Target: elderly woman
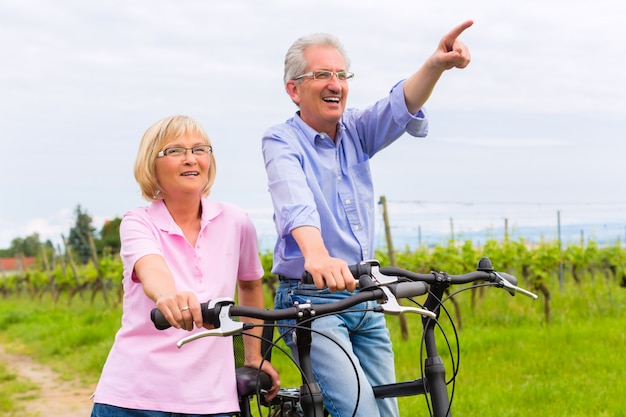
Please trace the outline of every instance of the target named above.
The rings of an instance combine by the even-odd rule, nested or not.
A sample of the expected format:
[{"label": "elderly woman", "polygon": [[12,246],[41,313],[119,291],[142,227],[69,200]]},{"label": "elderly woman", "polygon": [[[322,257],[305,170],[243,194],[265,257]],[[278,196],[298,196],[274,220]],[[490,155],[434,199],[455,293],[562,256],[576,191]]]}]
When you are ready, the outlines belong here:
[{"label": "elderly woman", "polygon": [[[144,198],[152,203],[148,206],[135,208],[124,215],[120,226],[121,252],[124,268],[123,286],[124,290],[122,325],[116,336],[95,392],[92,417],[135,416],[149,417],[182,416],[232,416],[239,411],[235,377],[234,355],[231,338],[209,338],[180,350],[175,346],[184,331],[193,332],[204,330],[199,302],[220,297],[234,297],[237,288],[239,304],[263,308],[264,303],[261,279],[263,271],[259,258],[255,228],[246,213],[238,207],[207,198],[217,172],[210,138],[194,119],[184,116],[174,116],[158,121],[143,134],[135,164],[134,173]],[[276,370],[262,359],[259,340],[248,336],[245,340],[245,366],[261,368],[272,377],[273,385],[267,398],[274,396],[280,384]],[[150,320],[150,311],[156,306],[173,327],[164,331],[156,330]]]}]

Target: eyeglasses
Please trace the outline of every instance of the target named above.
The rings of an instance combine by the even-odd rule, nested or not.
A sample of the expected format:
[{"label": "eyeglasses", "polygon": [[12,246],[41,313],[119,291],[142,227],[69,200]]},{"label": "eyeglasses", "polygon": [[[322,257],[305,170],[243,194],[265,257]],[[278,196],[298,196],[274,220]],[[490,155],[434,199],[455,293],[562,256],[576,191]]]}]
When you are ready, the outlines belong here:
[{"label": "eyeglasses", "polygon": [[173,147],[167,148],[157,153],[157,159],[165,156],[172,157],[183,157],[189,149],[195,156],[202,156],[209,155],[212,151],[212,146],[208,145],[198,145],[200,146],[189,147],[191,148],[179,147]]},{"label": "eyeglasses", "polygon": [[311,77],[316,80],[331,80],[334,74],[337,78],[337,79],[341,81],[349,80],[354,77],[354,73],[350,72],[342,71],[336,72],[325,70],[316,70],[294,77],[293,80],[299,80],[305,77]]}]

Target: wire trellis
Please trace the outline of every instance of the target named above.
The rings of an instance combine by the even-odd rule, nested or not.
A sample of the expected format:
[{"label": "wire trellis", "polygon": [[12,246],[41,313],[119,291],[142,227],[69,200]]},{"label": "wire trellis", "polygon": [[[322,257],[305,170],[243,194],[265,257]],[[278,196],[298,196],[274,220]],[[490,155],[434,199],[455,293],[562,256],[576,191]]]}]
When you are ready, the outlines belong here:
[{"label": "wire trellis", "polygon": [[[478,245],[490,239],[503,240],[506,234],[512,240],[523,239],[531,244],[547,240],[559,240],[564,244],[578,244],[594,241],[602,245],[619,242],[626,243],[626,202],[556,203],[488,202],[477,203],[467,202],[410,201],[387,200],[386,205],[390,231],[395,249],[411,248],[445,243],[451,240],[463,241],[470,240]],[[384,248],[387,244],[382,209],[380,202],[376,228],[376,248]]]}]

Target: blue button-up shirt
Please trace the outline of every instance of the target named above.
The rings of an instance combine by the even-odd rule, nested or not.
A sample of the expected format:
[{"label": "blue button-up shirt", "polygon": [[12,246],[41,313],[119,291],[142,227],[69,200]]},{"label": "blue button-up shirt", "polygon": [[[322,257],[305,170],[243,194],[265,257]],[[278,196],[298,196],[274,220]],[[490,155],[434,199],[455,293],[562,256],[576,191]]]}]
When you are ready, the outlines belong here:
[{"label": "blue button-up shirt", "polygon": [[297,113],[284,123],[268,128],[262,140],[262,148],[274,210],[274,220],[278,236],[274,252],[273,273],[293,278],[299,278],[304,270],[304,258],[291,232],[295,227],[312,226],[320,229],[325,245],[331,256],[342,259],[351,265],[373,256],[375,216],[373,186],[369,163],[370,158],[405,133],[421,137],[427,135],[427,118],[423,109],[415,115],[410,114],[406,106],[403,89],[404,82],[399,82],[391,91],[390,95],[363,110],[347,109],[340,120],[335,142],[325,132],[317,132],[304,122]]}]

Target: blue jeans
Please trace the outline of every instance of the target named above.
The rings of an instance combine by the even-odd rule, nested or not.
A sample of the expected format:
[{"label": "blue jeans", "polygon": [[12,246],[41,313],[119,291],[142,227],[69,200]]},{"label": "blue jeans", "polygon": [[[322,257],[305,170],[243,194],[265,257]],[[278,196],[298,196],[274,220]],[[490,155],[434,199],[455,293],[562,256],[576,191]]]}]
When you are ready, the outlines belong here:
[{"label": "blue jeans", "polygon": [[187,414],[167,412],[144,410],[139,410],[123,408],[105,404],[95,403],[92,412],[91,417],[232,417],[240,414],[236,413],[204,414]]},{"label": "blue jeans", "polygon": [[[352,417],[358,401],[357,417],[395,417],[399,415],[396,398],[375,399],[371,386],[395,383],[394,359],[389,332],[386,326],[384,315],[380,313],[356,311],[316,318],[312,323],[311,362],[315,378],[323,395],[325,409],[334,417]],[[315,304],[322,304],[340,300],[350,294],[346,292],[332,293],[327,290],[320,290],[312,285],[302,285],[296,280],[280,281],[275,298],[275,308],[291,308],[294,302],[304,303],[309,301]],[[281,321],[280,333],[285,335],[285,341],[297,358],[297,353],[292,330],[287,325],[295,322]],[[361,303],[351,309],[355,310],[372,307],[375,302]]]}]

